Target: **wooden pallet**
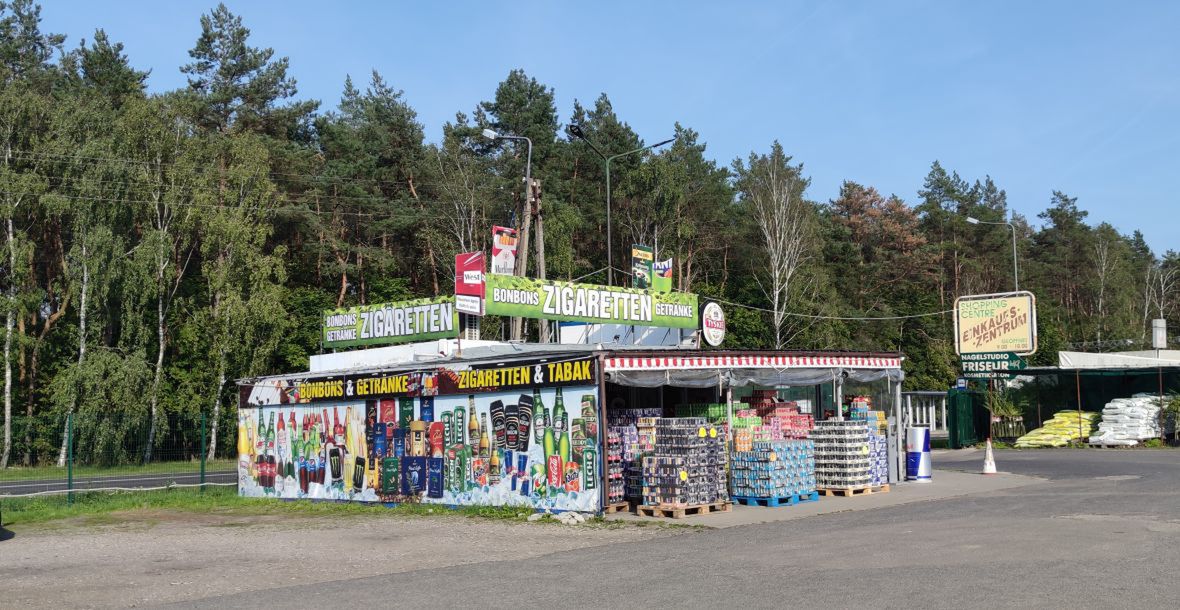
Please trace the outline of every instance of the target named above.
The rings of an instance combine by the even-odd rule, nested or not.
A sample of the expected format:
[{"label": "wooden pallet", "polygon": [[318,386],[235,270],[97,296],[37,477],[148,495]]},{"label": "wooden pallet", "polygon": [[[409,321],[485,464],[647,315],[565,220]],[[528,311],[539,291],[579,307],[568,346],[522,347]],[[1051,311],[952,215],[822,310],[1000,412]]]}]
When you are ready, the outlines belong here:
[{"label": "wooden pallet", "polygon": [[628,512],[632,510],[632,506],[630,502],[623,502],[615,503],[606,505],[603,510],[604,514],[612,514],[620,512]]},{"label": "wooden pallet", "polygon": [[732,499],[741,504],[749,506],[778,507],[787,506],[793,506],[800,503],[815,501],[819,500],[819,494],[816,490],[803,494],[796,494],[784,497],[759,497],[733,496]]},{"label": "wooden pallet", "polygon": [[890,491],[890,486],[887,484],[882,486],[872,487],[850,488],[822,488],[817,490],[820,495],[825,496],[845,496],[843,497],[870,495],[876,493],[886,493]]},{"label": "wooden pallet", "polygon": [[730,512],[731,504],[727,501],[708,504],[683,506],[665,505],[639,505],[636,509],[637,514],[641,516],[679,519],[689,516],[701,515],[719,512]]}]

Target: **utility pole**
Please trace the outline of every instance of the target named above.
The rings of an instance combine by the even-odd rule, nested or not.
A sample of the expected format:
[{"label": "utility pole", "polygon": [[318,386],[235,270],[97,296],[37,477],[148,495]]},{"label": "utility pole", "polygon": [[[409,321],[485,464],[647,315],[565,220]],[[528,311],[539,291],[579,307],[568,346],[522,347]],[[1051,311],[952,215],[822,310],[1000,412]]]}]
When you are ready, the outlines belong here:
[{"label": "utility pole", "polygon": [[[538,279],[546,280],[546,273],[543,226],[543,217],[541,203],[541,182],[533,178],[529,187],[530,195],[529,200],[533,203],[532,211],[536,216],[536,263]],[[538,319],[539,331],[539,343],[550,343],[550,330],[548,320]]]},{"label": "utility pole", "polygon": [[[532,218],[532,189],[530,188],[531,176],[527,176],[525,184],[524,195],[524,202],[522,206],[520,240],[518,247],[519,256],[517,257],[515,275],[519,277],[527,277],[527,269],[529,240]],[[516,317],[512,319],[510,340],[518,341],[522,339],[522,318]]]}]

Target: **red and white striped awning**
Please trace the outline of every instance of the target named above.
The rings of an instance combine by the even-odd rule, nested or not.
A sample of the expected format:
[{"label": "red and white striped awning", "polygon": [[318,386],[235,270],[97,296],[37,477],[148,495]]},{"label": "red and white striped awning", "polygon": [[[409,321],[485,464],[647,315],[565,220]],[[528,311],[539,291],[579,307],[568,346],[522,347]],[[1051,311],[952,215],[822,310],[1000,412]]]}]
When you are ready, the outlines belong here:
[{"label": "red and white striped awning", "polygon": [[759,368],[787,369],[792,368],[830,368],[897,369],[901,367],[901,357],[879,357],[844,355],[702,355],[691,356],[677,355],[672,356],[608,357],[605,362],[605,371],[684,369]]}]

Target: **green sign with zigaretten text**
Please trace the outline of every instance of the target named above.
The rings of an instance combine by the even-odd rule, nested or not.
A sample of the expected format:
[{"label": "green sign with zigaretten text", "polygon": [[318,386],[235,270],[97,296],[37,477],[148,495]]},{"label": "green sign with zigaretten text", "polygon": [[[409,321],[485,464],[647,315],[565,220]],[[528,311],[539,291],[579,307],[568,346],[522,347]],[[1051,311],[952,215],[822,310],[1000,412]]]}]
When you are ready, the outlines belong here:
[{"label": "green sign with zigaretten text", "polygon": [[487,315],[543,319],[572,322],[601,323],[695,329],[700,326],[697,294],[672,292],[662,293],[636,289],[528,278],[495,274],[487,276],[485,303]]}]

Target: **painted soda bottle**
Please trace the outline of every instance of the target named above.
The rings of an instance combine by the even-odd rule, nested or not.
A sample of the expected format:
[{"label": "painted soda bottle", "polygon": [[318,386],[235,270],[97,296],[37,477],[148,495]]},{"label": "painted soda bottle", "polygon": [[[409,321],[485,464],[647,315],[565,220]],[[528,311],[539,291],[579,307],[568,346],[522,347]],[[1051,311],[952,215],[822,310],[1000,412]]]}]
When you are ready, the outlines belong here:
[{"label": "painted soda bottle", "polygon": [[489,462],[489,472],[488,479],[489,485],[493,486],[499,484],[501,477],[501,464],[499,456],[499,450],[492,450]]},{"label": "painted soda bottle", "polygon": [[278,417],[278,428],[276,434],[276,451],[278,466],[278,472],[277,483],[282,483],[286,473],[286,464],[288,460],[288,437],[284,416],[280,413]]},{"label": "painted soda bottle", "polygon": [[345,432],[345,427],[341,424],[338,407],[334,407],[333,414],[334,421],[333,430],[333,435],[334,443],[338,446],[342,446],[346,445]]},{"label": "painted soda bottle", "polygon": [[546,425],[543,428],[543,437],[541,442],[546,460],[551,456],[557,454],[557,440],[555,437],[553,427]]},{"label": "painted soda bottle", "polygon": [[563,464],[571,461],[571,445],[570,436],[568,431],[562,431],[558,444],[557,454],[561,456]]},{"label": "painted soda bottle", "polygon": [[467,444],[474,448],[478,446],[480,435],[480,429],[479,422],[476,415],[475,404],[475,399],[474,395],[469,395],[468,400]]},{"label": "painted soda bottle", "polygon": [[533,412],[534,412],[532,425],[534,432],[534,440],[536,444],[541,445],[543,441],[544,430],[548,423],[548,414],[541,398],[539,390],[534,390],[533,403]]},{"label": "painted soda bottle", "polygon": [[556,392],[555,402],[552,415],[553,422],[552,424],[555,429],[555,433],[560,434],[567,431],[567,416],[563,400],[562,389],[557,387]]},{"label": "painted soda bottle", "polygon": [[479,457],[486,461],[490,458],[491,441],[489,434],[487,423],[487,414],[485,413],[481,415],[480,433],[478,445],[479,453]]}]

